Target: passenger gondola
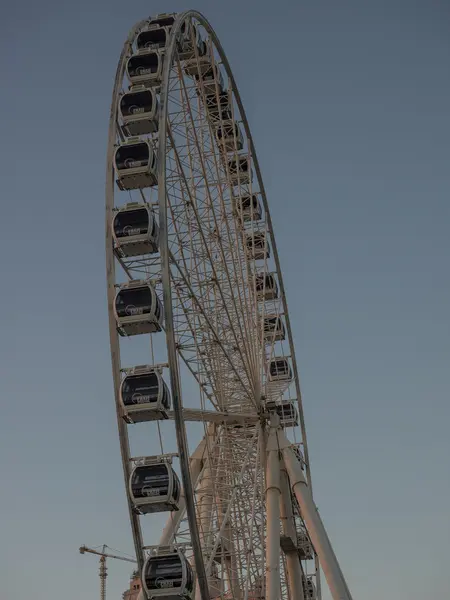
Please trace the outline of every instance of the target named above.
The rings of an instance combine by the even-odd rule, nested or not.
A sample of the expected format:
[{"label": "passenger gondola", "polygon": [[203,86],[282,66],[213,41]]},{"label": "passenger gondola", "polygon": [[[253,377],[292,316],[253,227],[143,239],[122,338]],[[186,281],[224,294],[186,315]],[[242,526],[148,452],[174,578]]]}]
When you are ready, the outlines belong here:
[{"label": "passenger gondola", "polygon": [[152,50],[145,50],[133,55],[128,59],[126,67],[127,76],[132,85],[140,84],[144,84],[147,86],[156,86],[160,85],[162,75],[163,61],[163,52]]},{"label": "passenger gondola", "polygon": [[256,194],[252,194],[234,198],[234,205],[237,215],[241,220],[245,222],[254,221],[260,220],[262,215],[262,211],[260,203]]},{"label": "passenger gondola", "polygon": [[165,48],[169,37],[169,33],[170,29],[162,27],[157,24],[152,24],[148,29],[143,31],[137,36],[136,45],[139,54],[148,50],[156,50]]},{"label": "passenger gondola", "polygon": [[266,274],[260,274],[256,275],[255,284],[257,297],[261,300],[272,300],[278,298],[278,287],[275,276],[271,272]]},{"label": "passenger gondola", "polygon": [[176,13],[161,13],[154,17],[150,18],[149,24],[149,28],[158,26],[161,27],[166,27],[170,29],[173,25],[175,21]]},{"label": "passenger gondola", "polygon": [[247,184],[253,179],[252,172],[247,155],[240,155],[236,154],[234,157],[228,160],[228,169],[232,185],[238,186],[239,185]]},{"label": "passenger gondola", "polygon": [[266,409],[270,412],[274,412],[278,415],[280,419],[280,423],[282,427],[292,427],[298,425],[298,413],[294,403],[292,400],[283,400],[278,402],[274,401],[268,401],[266,404]]},{"label": "passenger gondola", "polygon": [[200,90],[203,90],[205,94],[209,94],[216,93],[218,88],[219,91],[223,89],[223,77],[219,67],[216,63],[215,65],[210,65],[208,69],[200,72],[194,73],[194,78],[196,81]]},{"label": "passenger gondola", "polygon": [[224,122],[217,127],[215,134],[220,147],[229,152],[235,150],[242,150],[243,146],[243,135],[238,123],[231,120]]},{"label": "passenger gondola", "polygon": [[272,343],[276,341],[281,341],[285,339],[285,327],[283,322],[280,316],[268,316],[264,318],[264,337],[267,342]]},{"label": "passenger gondola", "polygon": [[122,406],[124,420],[129,423],[145,422],[154,420],[167,419],[167,412],[170,408],[170,393],[168,387],[159,371],[149,366],[142,366],[133,368],[126,371],[126,375],[122,381],[120,389],[120,398]]},{"label": "passenger gondola", "polygon": [[159,512],[179,510],[180,488],[180,483],[177,475],[168,461],[154,457],[144,459],[144,464],[138,464],[131,473],[129,483],[129,491],[131,500],[135,511],[140,514],[145,514]]},{"label": "passenger gondola", "polygon": [[292,381],[292,370],[290,365],[288,359],[281,357],[275,357],[270,361],[269,368],[269,373],[268,378],[270,382],[277,381]]},{"label": "passenger gondola", "polygon": [[302,580],[305,600],[315,600],[317,595],[316,592],[316,588],[314,583],[311,577],[306,577],[302,576]]},{"label": "passenger gondola", "polygon": [[154,133],[158,130],[159,104],[154,90],[141,85],[139,86],[133,86],[130,91],[122,95],[119,104],[119,114],[123,122],[123,130],[126,136],[136,136]]},{"label": "passenger gondola", "polygon": [[163,320],[163,312],[161,303],[151,283],[145,280],[135,280],[121,285],[115,297],[114,310],[119,334],[123,336],[130,336],[161,331]]},{"label": "passenger gondola", "polygon": [[168,549],[165,551],[160,547],[158,554],[148,557],[143,567],[142,580],[144,589],[149,599],[156,598],[163,600],[180,600],[192,598],[194,587],[194,578],[192,568],[190,564],[181,550],[172,550]]},{"label": "passenger gondola", "polygon": [[112,226],[115,252],[121,257],[126,257],[139,256],[147,254],[157,253],[159,249],[159,229],[155,215],[148,204],[141,204],[137,202],[132,202],[127,204],[116,212],[113,219]]},{"label": "passenger gondola", "polygon": [[157,184],[157,168],[156,153],[153,147],[149,141],[131,137],[128,141],[118,146],[115,153],[115,165],[117,176],[117,186],[122,190],[142,189],[147,187],[151,187]]},{"label": "passenger gondola", "polygon": [[211,68],[211,60],[209,55],[206,52],[205,55],[198,58],[199,59],[195,58],[184,61],[183,67],[186,74],[191,77],[197,77],[201,74],[206,74]]},{"label": "passenger gondola", "polygon": [[270,257],[270,247],[266,239],[266,236],[264,232],[255,232],[253,233],[248,233],[246,236],[246,242],[247,256],[249,260],[262,260],[266,259]]},{"label": "passenger gondola", "polygon": [[213,93],[205,95],[205,104],[209,117],[213,120],[220,120],[221,116],[223,121],[231,119],[232,117],[230,102],[228,93],[221,88],[220,87],[217,94],[215,89]]},{"label": "passenger gondola", "polygon": [[197,28],[192,22],[185,20],[181,25],[179,35],[177,42],[177,46],[179,59],[183,61],[197,59],[195,58],[205,56],[206,52],[206,44],[201,38]]}]

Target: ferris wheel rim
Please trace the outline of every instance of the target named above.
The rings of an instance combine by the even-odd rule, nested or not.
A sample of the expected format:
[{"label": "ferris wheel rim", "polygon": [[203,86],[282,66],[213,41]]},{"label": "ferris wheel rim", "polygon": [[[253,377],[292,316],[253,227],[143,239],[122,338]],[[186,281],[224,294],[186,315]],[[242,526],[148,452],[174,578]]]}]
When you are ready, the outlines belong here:
[{"label": "ferris wheel rim", "polygon": [[[106,214],[105,232],[108,313],[110,345],[112,365],[113,385],[116,410],[116,415],[123,472],[125,484],[127,490],[130,472],[130,451],[127,427],[122,418],[120,402],[120,348],[114,313],[115,285],[115,259],[113,248],[111,225],[114,205],[114,176],[113,157],[116,140],[116,128],[117,111],[120,94],[120,89],[124,75],[126,54],[137,34],[140,29],[145,26],[146,20],[141,20],[131,28],[122,49],[117,65],[113,89],[108,130],[108,146],[106,166],[106,184],[105,188]],[[128,492],[126,495],[128,511],[132,530],[136,556],[140,572],[144,563],[142,552],[143,540],[137,516],[134,512]]]}]

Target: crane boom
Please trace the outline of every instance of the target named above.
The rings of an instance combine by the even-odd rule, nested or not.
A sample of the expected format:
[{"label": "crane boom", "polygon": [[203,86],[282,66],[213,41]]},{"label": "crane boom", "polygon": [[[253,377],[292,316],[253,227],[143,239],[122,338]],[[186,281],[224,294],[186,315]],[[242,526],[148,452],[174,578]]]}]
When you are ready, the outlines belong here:
[{"label": "crane boom", "polygon": [[108,558],[112,558],[129,562],[135,563],[138,562],[134,559],[120,556],[111,554],[105,552],[101,552],[83,545],[79,549],[80,554],[89,553],[94,554],[103,557]]},{"label": "crane boom", "polygon": [[107,546],[103,544],[102,551],[95,550],[84,545],[79,548],[80,554],[89,553],[96,555],[100,557],[99,562],[100,592],[100,600],[106,600],[106,579],[107,575],[106,558],[111,558],[129,562],[136,563],[137,561],[133,559],[108,553],[105,551]]}]

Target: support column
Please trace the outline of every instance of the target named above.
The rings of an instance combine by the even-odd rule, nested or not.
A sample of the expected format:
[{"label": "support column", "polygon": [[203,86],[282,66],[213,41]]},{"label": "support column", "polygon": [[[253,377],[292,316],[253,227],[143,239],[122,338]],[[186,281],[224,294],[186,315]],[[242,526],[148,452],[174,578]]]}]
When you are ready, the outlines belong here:
[{"label": "support column", "polygon": [[[288,475],[284,464],[282,464],[280,474],[280,486],[281,490],[280,507],[281,519],[283,534],[291,538],[296,549],[297,547],[297,533],[293,515],[291,494]],[[287,568],[287,577],[290,593],[290,600],[304,600],[304,596],[302,580],[302,572],[299,555],[297,549],[285,552]]]},{"label": "support column", "polygon": [[210,548],[211,526],[211,518],[214,496],[214,492],[212,484],[210,463],[209,465],[209,459],[205,464],[199,484],[197,488],[197,517],[202,548]]},{"label": "support column", "polygon": [[279,431],[278,436],[290,482],[300,507],[301,514],[318,557],[329,587],[333,600],[352,600],[351,595],[323,524],[313,500],[312,495],[302,472],[300,463],[283,432]]},{"label": "support column", "polygon": [[[160,546],[169,546],[172,542],[180,522],[185,516],[185,498],[183,485],[181,487],[179,505],[179,510],[171,512],[168,517],[161,536],[159,543]],[[190,469],[191,479],[193,483],[194,489],[203,467],[203,460],[206,450],[206,439],[204,437],[192,455],[190,461]]]},{"label": "support column", "polygon": [[279,568],[280,560],[280,500],[281,496],[280,481],[280,467],[278,443],[275,428],[271,427],[267,446],[266,485],[267,536],[266,549],[266,600],[279,600],[280,592],[280,572]]}]

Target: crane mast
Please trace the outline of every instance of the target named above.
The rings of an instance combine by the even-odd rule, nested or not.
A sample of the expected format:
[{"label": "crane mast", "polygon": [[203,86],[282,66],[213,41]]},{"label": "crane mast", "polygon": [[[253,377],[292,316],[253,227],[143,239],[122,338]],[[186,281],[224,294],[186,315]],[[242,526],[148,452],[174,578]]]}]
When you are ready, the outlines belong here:
[{"label": "crane mast", "polygon": [[79,552],[82,554],[89,553],[99,556],[99,566],[100,588],[100,600],[106,600],[106,579],[107,575],[106,558],[111,558],[125,561],[129,562],[136,563],[137,561],[131,558],[124,557],[117,555],[111,554],[106,552],[106,550],[109,547],[103,544],[102,551],[95,550],[84,545],[79,548]]},{"label": "crane mast", "polygon": [[106,579],[107,575],[106,558],[105,556],[101,556],[99,560],[99,566],[100,588],[100,600],[106,600]]}]

